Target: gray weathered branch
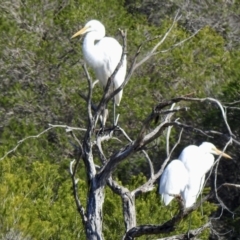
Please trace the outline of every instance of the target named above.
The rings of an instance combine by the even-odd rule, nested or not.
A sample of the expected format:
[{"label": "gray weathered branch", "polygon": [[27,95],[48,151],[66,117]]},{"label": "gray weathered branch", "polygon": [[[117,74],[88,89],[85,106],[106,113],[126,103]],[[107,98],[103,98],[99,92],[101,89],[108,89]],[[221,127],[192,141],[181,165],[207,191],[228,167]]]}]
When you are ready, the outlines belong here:
[{"label": "gray weathered branch", "polygon": [[176,235],[164,238],[158,239],[156,240],[175,240],[196,239],[196,237],[200,235],[205,229],[213,227],[212,226],[211,221],[208,222],[199,228],[192,230],[188,231],[187,233],[183,234]]},{"label": "gray weathered branch", "polygon": [[112,190],[114,192],[120,196],[122,200],[123,211],[124,221],[126,231],[136,226],[136,217],[135,202],[135,198],[127,188],[120,185],[110,177],[109,177],[108,181],[108,185]]}]

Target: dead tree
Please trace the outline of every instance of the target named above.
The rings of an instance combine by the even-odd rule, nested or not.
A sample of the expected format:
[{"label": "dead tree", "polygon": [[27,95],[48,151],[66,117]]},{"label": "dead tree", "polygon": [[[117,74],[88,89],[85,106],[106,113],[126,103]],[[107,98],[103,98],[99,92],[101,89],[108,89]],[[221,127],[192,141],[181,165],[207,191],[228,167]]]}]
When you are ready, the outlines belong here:
[{"label": "dead tree", "polygon": [[[104,239],[102,228],[103,216],[104,190],[108,185],[113,192],[121,197],[125,228],[125,235],[123,239],[128,240],[140,236],[148,234],[168,233],[174,230],[176,225],[184,218],[201,204],[201,202],[187,210],[180,206],[179,213],[171,219],[160,225],[148,225],[136,226],[136,219],[135,198],[139,195],[154,190],[154,185],[161,175],[166,165],[171,158],[171,154],[178,142],[174,146],[161,168],[156,171],[148,154],[145,150],[146,146],[162,135],[165,130],[175,127],[182,129],[189,129],[207,134],[201,130],[181,123],[175,116],[176,113],[187,111],[187,107],[174,106],[181,101],[211,102],[219,107],[228,130],[228,141],[226,146],[231,142],[234,137],[228,124],[225,112],[220,102],[211,98],[198,99],[198,98],[180,97],[158,103],[154,109],[149,114],[143,122],[135,140],[130,139],[125,130],[116,124],[111,128],[105,129],[104,131],[96,128],[99,117],[106,105],[127,83],[130,79],[134,71],[151,57],[156,54],[158,48],[165,40],[178,18],[178,14],[174,20],[173,24],[169,30],[153,49],[142,60],[136,61],[141,50],[140,46],[131,65],[127,76],[123,84],[111,94],[109,90],[110,83],[121,65],[123,58],[126,53],[126,32],[121,31],[123,39],[123,52],[121,60],[109,80],[102,98],[98,106],[93,105],[92,100],[92,94],[93,84],[85,65],[83,67],[88,83],[89,88],[87,96],[80,94],[86,100],[88,113],[88,120],[83,139],[77,139],[74,133],[74,129],[70,129],[71,133],[77,144],[77,155],[75,160],[70,163],[70,170],[74,192],[73,192],[79,214],[80,213],[85,230],[87,239],[92,240],[100,240]],[[142,152],[149,163],[150,177],[143,185],[132,191],[125,187],[120,185],[112,178],[112,172],[120,165],[118,164],[137,152]],[[79,162],[82,158],[87,176],[87,181],[89,190],[87,194],[87,205],[85,210],[78,197],[76,173],[77,173]],[[107,158],[102,148],[102,144],[107,140],[112,138],[114,131],[119,131],[125,136],[129,143],[124,146]],[[189,236],[195,237],[205,229],[211,227],[211,221],[200,228],[190,232]],[[93,146],[97,146],[98,152],[101,162],[101,166],[97,166],[94,161]],[[164,120],[160,121],[152,131],[148,131],[150,125],[159,115],[164,116]],[[178,239],[184,239],[185,234],[182,234]],[[176,239],[175,235],[165,239]],[[179,43],[172,47],[178,47]],[[206,200],[208,196],[203,201]]]}]

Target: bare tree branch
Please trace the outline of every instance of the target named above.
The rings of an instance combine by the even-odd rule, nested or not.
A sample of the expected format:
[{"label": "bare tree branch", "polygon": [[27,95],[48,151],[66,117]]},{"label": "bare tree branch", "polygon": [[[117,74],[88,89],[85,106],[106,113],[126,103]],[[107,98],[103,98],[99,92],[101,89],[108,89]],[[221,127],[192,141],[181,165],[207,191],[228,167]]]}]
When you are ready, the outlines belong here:
[{"label": "bare tree branch", "polygon": [[240,188],[240,184],[234,184],[228,183],[224,183],[223,186],[231,187]]},{"label": "bare tree branch", "polygon": [[33,139],[38,138],[44,134],[45,133],[52,129],[54,127],[50,127],[46,129],[40,133],[36,135],[30,136],[27,137],[19,141],[18,142],[16,146],[12,149],[7,152],[4,156],[0,158],[0,161],[4,159],[10,154],[16,151],[20,145],[24,142],[29,139]]},{"label": "bare tree branch", "polygon": [[198,29],[197,31],[187,38],[173,45],[169,48],[168,49],[157,52],[153,55],[155,55],[159,53],[164,53],[169,51],[177,47],[178,46],[182,45],[183,43],[189,40],[199,33],[199,31],[202,29]]},{"label": "bare tree branch", "polygon": [[108,185],[112,190],[114,192],[120,196],[122,200],[123,209],[123,213],[125,226],[126,231],[127,231],[133,227],[136,226],[136,217],[135,202],[135,198],[127,188],[120,185],[110,177],[109,178],[107,182]]},{"label": "bare tree branch", "polygon": [[[150,158],[145,150],[142,150],[142,151],[148,162],[150,170],[150,174],[151,178],[152,178],[154,174],[154,170],[152,162]],[[127,134],[122,128],[118,127],[119,129],[124,135],[127,139],[128,141],[132,142],[131,138],[127,135]]]},{"label": "bare tree branch", "polygon": [[189,126],[180,123],[176,121],[171,123],[170,119],[171,117],[177,109],[172,110],[174,112],[168,114],[164,121],[163,121],[154,129],[149,133],[145,135],[146,130],[147,130],[150,123],[156,116],[160,111],[163,108],[174,103],[182,101],[190,101],[203,102],[208,101],[216,103],[219,107],[222,113],[223,118],[226,126],[228,127],[229,135],[233,135],[231,130],[228,124],[224,110],[221,104],[218,100],[211,98],[199,98],[177,97],[179,98],[174,98],[170,100],[159,104],[147,118],[144,122],[139,134],[136,140],[126,146],[118,152],[112,155],[109,160],[99,173],[99,178],[100,176],[101,181],[105,182],[108,177],[110,172],[116,167],[118,163],[127,157],[134,152],[140,150],[149,143],[151,142],[162,134],[163,130],[170,126],[174,125],[182,127],[188,127],[194,129],[196,129]]},{"label": "bare tree branch", "polygon": [[73,127],[66,125],[61,125],[47,124],[52,128],[65,128],[66,130],[66,132],[70,132],[75,130],[80,131],[84,131],[84,132],[88,130],[84,128],[74,127]]},{"label": "bare tree branch", "polygon": [[120,141],[120,140],[114,137],[113,138],[114,129],[113,127],[113,131],[112,129],[109,134],[102,135],[98,135],[96,136],[96,140],[95,142],[97,146],[99,153],[100,160],[101,160],[103,164],[107,161],[107,159],[104,154],[102,148],[102,143],[103,141],[107,141],[111,139],[114,139]]},{"label": "bare tree branch", "polygon": [[[74,160],[70,162],[70,173],[72,181],[73,190],[73,194],[77,208],[78,212],[79,212],[82,219],[82,224],[83,222],[84,227],[86,227],[87,220],[87,216],[86,216],[84,207],[82,205],[78,196],[77,183],[78,185],[78,179],[75,178],[76,172],[80,159],[80,158],[76,161]],[[73,168],[73,166],[74,162],[75,164]]]},{"label": "bare tree branch", "polygon": [[[180,203],[180,209],[178,213],[173,217],[171,219],[160,225],[152,225],[148,224],[144,225],[140,225],[133,228],[128,231],[123,238],[123,240],[132,240],[136,237],[141,237],[139,236],[147,235],[165,233],[169,233],[173,231],[174,231],[175,227],[181,220],[186,218],[189,214],[195,210],[205,201],[212,195],[211,193],[205,197],[200,201],[196,203],[191,207],[184,210],[183,206]],[[207,228],[211,226],[211,225],[206,224],[205,228]]]},{"label": "bare tree branch", "polygon": [[[169,155],[169,140],[171,132],[172,126],[169,126],[167,130],[166,139],[166,153],[168,157]],[[175,103],[173,103],[170,109],[171,110],[173,110],[175,105]]]},{"label": "bare tree branch", "polygon": [[[215,195],[217,200],[220,204],[222,208],[227,210],[229,212],[234,215],[235,214],[231,211],[230,210],[223,202],[220,198],[218,194],[217,187],[217,172],[219,163],[221,156],[221,154],[215,162],[216,165],[214,175],[215,173],[214,183],[214,187]],[[230,143],[231,145],[232,140],[231,142],[231,138],[226,144],[223,150],[224,153],[227,148]]]},{"label": "bare tree branch", "polygon": [[136,63],[133,69],[134,70],[136,69],[153,56],[154,56],[155,53],[158,48],[165,40],[172,30],[177,21],[180,19],[179,12],[178,10],[175,16],[172,24],[169,29],[165,34],[163,37],[153,48],[140,62]]},{"label": "bare tree branch", "polygon": [[231,103],[225,103],[229,106],[226,107],[230,106],[235,105],[240,103],[240,100],[236,101],[235,101]]},{"label": "bare tree branch", "polygon": [[168,237],[159,239],[156,240],[181,240],[190,239],[194,239],[202,233],[205,229],[213,227],[212,226],[211,221],[208,222],[199,228],[192,230],[191,230],[185,234],[181,234]]},{"label": "bare tree branch", "polygon": [[239,141],[234,137],[236,136],[230,136],[229,134],[225,134],[214,130],[206,130],[208,131],[203,131],[207,134],[213,134],[218,135],[225,138],[225,139],[229,140],[231,138],[232,141],[238,145],[240,145],[240,141]]},{"label": "bare tree branch", "polygon": [[182,130],[179,135],[178,141],[175,144],[170,153],[164,161],[162,165],[161,166],[160,170],[145,183],[134,190],[132,191],[132,195],[137,196],[141,193],[152,191],[154,188],[154,184],[159,177],[160,177],[163,172],[165,167],[169,161],[173,152],[180,142],[181,140]]},{"label": "bare tree branch", "polygon": [[92,122],[92,114],[91,109],[92,91],[93,87],[92,86],[92,80],[87,70],[86,65],[87,64],[83,64],[83,68],[87,79],[88,85],[89,86],[88,89],[87,103],[88,115],[89,125],[90,125],[94,124]]}]

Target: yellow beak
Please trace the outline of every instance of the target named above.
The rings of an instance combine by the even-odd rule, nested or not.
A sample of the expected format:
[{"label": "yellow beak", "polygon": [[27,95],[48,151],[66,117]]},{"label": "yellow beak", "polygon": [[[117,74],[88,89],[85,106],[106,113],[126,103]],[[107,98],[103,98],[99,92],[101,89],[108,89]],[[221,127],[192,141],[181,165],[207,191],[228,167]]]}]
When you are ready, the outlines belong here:
[{"label": "yellow beak", "polygon": [[221,155],[226,158],[231,159],[232,159],[232,157],[225,153],[216,148],[213,150],[215,151],[217,155]]},{"label": "yellow beak", "polygon": [[83,28],[74,34],[71,38],[71,39],[76,37],[80,35],[82,35],[87,32],[87,31],[89,27],[85,27]]}]

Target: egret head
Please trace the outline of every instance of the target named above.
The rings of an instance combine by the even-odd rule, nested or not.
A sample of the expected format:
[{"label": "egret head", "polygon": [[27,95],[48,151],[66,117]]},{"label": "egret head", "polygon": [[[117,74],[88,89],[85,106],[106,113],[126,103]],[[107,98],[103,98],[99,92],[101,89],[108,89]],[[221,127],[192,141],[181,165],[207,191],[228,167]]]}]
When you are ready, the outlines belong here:
[{"label": "egret head", "polygon": [[105,35],[105,28],[103,24],[97,20],[89,20],[91,21],[87,22],[85,26],[80,30],[74,34],[71,38],[75,38],[76,37],[84,34],[90,32],[95,32],[99,35],[99,39],[103,38]]},{"label": "egret head", "polygon": [[221,155],[226,158],[231,159],[232,159],[232,157],[218,149],[213,144],[209,142],[204,142],[198,147],[206,153],[210,153],[216,155]]}]

